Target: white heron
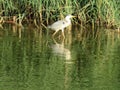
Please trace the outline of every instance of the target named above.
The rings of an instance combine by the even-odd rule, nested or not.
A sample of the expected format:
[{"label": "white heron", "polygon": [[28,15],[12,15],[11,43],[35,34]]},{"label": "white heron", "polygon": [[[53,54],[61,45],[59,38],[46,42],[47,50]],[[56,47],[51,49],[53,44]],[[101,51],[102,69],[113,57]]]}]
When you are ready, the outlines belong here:
[{"label": "white heron", "polygon": [[47,27],[55,31],[52,36],[54,37],[56,33],[60,30],[62,30],[62,34],[65,39],[64,30],[65,28],[71,25],[71,20],[69,20],[73,17],[74,17],[76,16],[68,15],[64,18],[66,19],[60,20],[59,20],[53,23],[53,24]]}]

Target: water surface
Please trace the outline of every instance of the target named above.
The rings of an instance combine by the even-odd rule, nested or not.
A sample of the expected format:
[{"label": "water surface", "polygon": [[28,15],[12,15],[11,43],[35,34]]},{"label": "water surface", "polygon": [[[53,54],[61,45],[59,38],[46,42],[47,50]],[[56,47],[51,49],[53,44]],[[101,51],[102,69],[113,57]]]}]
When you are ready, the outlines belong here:
[{"label": "water surface", "polygon": [[21,29],[14,26],[5,26],[4,29],[0,29],[0,90],[119,90],[120,86],[120,49],[119,51],[120,45],[120,35],[119,33],[112,30],[108,30],[101,28],[97,28],[93,30],[89,28],[85,28],[83,29],[80,27],[75,26],[70,30],[71,29],[67,29],[65,32],[66,39],[62,39],[61,32],[58,33],[55,37],[56,38],[52,38],[52,35],[53,31],[49,31],[45,29],[38,29],[29,27],[25,27]]}]

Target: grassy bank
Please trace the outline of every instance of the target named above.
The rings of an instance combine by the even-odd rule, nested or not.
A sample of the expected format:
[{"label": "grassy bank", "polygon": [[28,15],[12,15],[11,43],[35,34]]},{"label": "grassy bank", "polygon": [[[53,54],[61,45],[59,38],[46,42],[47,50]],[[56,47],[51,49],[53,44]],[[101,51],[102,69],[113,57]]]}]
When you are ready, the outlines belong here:
[{"label": "grassy bank", "polygon": [[17,16],[16,21],[20,23],[26,22],[27,23],[33,23],[37,26],[39,26],[39,24],[44,23],[42,24],[47,24],[52,20],[57,21],[55,20],[61,19],[68,14],[72,14],[77,16],[78,17],[74,19],[74,22],[82,24],[90,23],[95,24],[95,23],[102,26],[103,25],[104,25],[108,27],[119,26],[120,14],[120,1],[118,0],[15,0],[17,1],[11,0],[0,0],[0,18],[2,21],[2,17],[4,18],[8,17],[9,18],[12,16]]}]

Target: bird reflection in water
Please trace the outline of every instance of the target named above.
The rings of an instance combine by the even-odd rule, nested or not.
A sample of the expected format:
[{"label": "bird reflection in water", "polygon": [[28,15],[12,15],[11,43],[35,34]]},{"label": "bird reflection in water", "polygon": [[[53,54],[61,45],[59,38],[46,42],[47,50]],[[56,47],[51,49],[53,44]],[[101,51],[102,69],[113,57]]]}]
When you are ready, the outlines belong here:
[{"label": "bird reflection in water", "polygon": [[54,54],[61,57],[65,58],[66,60],[70,60],[71,58],[71,54],[70,50],[64,47],[64,38],[61,43],[56,42],[56,41],[53,37],[53,40],[55,44],[51,45],[52,50],[53,54]]}]

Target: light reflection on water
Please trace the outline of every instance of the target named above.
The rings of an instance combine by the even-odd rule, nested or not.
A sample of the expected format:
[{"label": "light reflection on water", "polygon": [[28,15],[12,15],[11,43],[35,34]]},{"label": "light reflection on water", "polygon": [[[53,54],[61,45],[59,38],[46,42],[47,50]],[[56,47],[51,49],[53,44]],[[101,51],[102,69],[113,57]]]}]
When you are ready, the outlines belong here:
[{"label": "light reflection on water", "polygon": [[61,41],[61,43],[56,42],[56,41],[53,37],[53,40],[55,44],[51,45],[52,50],[53,54],[55,54],[61,57],[63,57],[67,60],[70,60],[71,58],[71,54],[70,50],[64,47],[64,40]]},{"label": "light reflection on water", "polygon": [[5,29],[1,29],[0,32],[0,86],[0,90],[81,90],[79,89],[84,90],[88,89],[93,90],[119,90],[120,78],[119,80],[120,72],[120,54],[119,56],[120,51],[119,49],[120,45],[120,41],[119,34],[113,31],[107,30],[101,28],[94,30],[94,31],[87,28],[83,29],[79,27],[73,27],[71,30],[69,29],[66,30],[65,33],[66,38],[64,39],[60,38],[57,36],[54,38],[51,37],[52,31],[47,32],[47,30],[40,28],[42,29],[30,28],[26,27],[23,29],[13,26],[11,27],[5,27]]}]

